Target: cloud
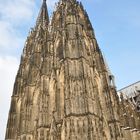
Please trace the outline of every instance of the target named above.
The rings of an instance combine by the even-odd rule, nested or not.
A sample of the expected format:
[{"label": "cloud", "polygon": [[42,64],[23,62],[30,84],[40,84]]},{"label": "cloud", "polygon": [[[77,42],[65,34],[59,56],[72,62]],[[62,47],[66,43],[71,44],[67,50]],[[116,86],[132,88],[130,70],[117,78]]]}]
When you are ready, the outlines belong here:
[{"label": "cloud", "polygon": [[37,8],[36,7],[34,0],[11,0],[8,0],[0,2],[0,28],[0,55],[5,55],[5,53],[13,53],[17,48],[21,48],[20,47],[19,45],[23,44],[23,41],[25,37],[22,33],[19,32],[19,29],[21,29],[25,28],[25,24],[29,22],[31,22],[32,18],[34,14],[33,9]]},{"label": "cloud", "polygon": [[0,7],[0,9],[3,9],[0,12],[2,20],[3,19],[7,19],[12,21],[15,22],[15,21],[18,22],[22,20],[28,20],[32,17],[33,13],[33,8],[35,7],[35,3],[34,0],[11,0],[13,1],[9,0],[8,0],[1,2]]},{"label": "cloud", "polygon": [[0,138],[1,140],[4,139],[5,131],[7,120],[8,114],[10,103],[10,96],[12,95],[11,91],[12,92],[15,76],[16,75],[19,63],[19,62],[16,57],[10,56],[6,56],[4,57],[0,57],[0,86],[1,84],[0,89],[0,125],[1,123],[0,130]]},{"label": "cloud", "polygon": [[0,55],[5,55],[5,53],[7,54],[11,53],[15,51],[19,48],[20,48],[20,45],[23,44],[23,40],[24,40],[22,36],[19,34],[17,30],[13,28],[13,26],[9,23],[11,22],[4,21],[0,21],[0,28],[1,26],[0,31]]}]

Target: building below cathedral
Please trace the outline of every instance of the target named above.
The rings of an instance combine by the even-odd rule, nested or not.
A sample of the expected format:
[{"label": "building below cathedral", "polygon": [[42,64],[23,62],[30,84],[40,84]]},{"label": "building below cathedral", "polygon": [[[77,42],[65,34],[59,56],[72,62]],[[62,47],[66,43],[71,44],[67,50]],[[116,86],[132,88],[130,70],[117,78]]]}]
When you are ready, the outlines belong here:
[{"label": "building below cathedral", "polygon": [[111,73],[104,58],[97,42],[93,28],[87,13],[82,4],[76,0],[59,0],[56,9],[53,13],[51,20],[49,19],[46,0],[43,1],[40,12],[37,19],[36,25],[28,36],[24,47],[18,72],[15,81],[13,92],[11,99],[11,105],[7,125],[5,140],[140,140],[140,114],[136,106],[139,102],[133,95],[133,93],[130,94],[124,90],[121,91],[120,97],[118,96],[114,80],[114,76]]},{"label": "building below cathedral", "polygon": [[121,94],[121,92],[126,100],[129,99],[135,106],[138,112],[139,111],[140,113],[140,81],[137,82],[126,87],[118,91],[119,94]]}]

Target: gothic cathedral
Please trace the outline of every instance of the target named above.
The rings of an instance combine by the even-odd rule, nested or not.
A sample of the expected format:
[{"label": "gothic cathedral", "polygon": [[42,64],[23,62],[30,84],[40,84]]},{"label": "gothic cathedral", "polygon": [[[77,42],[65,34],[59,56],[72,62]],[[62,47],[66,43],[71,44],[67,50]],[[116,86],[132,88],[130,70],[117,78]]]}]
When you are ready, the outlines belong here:
[{"label": "gothic cathedral", "polygon": [[136,109],[129,99],[124,99],[123,95],[118,96],[114,81],[114,77],[109,70],[98,44],[90,21],[87,13],[84,9],[82,3],[75,0],[59,0],[56,9],[53,13],[52,19],[50,21],[49,19],[46,0],[44,0],[35,26],[32,30],[27,38],[23,52],[18,72],[15,81],[7,125],[5,140],[140,140],[140,114]]}]

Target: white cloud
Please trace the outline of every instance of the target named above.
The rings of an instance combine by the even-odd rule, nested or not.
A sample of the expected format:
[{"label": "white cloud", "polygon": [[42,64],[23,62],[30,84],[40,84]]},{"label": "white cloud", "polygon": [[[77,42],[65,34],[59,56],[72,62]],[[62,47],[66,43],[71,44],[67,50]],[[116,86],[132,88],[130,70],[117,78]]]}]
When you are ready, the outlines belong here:
[{"label": "white cloud", "polygon": [[4,52],[7,52],[8,53],[18,48],[20,48],[18,47],[22,44],[20,43],[23,43],[23,38],[19,35],[18,34],[17,30],[13,28],[13,27],[9,22],[5,21],[0,21],[0,28],[1,26],[0,31],[0,54]]},{"label": "white cloud", "polygon": [[5,131],[7,120],[8,113],[9,109],[10,102],[10,98],[12,94],[12,92],[15,76],[16,75],[19,63],[17,59],[18,58],[16,58],[12,56],[7,56],[3,57],[0,57],[0,86],[1,84],[0,89],[0,125],[1,123],[0,128],[0,138],[1,140],[4,139]]},{"label": "white cloud", "polygon": [[34,14],[34,9],[36,9],[36,5],[35,0],[11,0],[13,1],[9,0],[2,1],[0,0],[0,55],[5,55],[1,53],[6,53],[8,54],[13,52],[20,48],[20,46],[23,46],[23,42],[25,37],[21,32],[24,27],[25,24],[31,22]]},{"label": "white cloud", "polygon": [[3,9],[0,12],[0,13],[2,16],[2,18],[10,20],[14,22],[15,22],[15,20],[18,22],[22,20],[28,20],[32,17],[33,13],[33,8],[35,7],[35,3],[34,0],[11,0],[13,1],[9,0],[7,0],[0,3],[0,9]]}]

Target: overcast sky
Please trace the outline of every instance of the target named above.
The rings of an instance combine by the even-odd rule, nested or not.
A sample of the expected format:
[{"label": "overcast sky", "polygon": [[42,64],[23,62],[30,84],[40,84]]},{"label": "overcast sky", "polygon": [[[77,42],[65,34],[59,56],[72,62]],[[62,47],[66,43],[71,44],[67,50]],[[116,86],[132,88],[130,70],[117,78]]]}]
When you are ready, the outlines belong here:
[{"label": "overcast sky", "polygon": [[[116,84],[119,89],[140,80],[140,61],[139,63],[140,57],[140,0],[115,0],[117,1],[109,0],[80,0],[83,2],[84,6],[88,13],[94,28],[97,40],[102,50],[106,57],[108,63],[112,72],[116,78]],[[12,95],[12,91],[15,78],[19,64],[20,58],[24,44],[30,28],[34,26],[41,3],[41,0],[0,0],[0,140],[4,139],[6,123],[10,104],[10,96]],[[48,4],[49,14],[51,14],[54,4],[58,0],[48,0]]]}]

